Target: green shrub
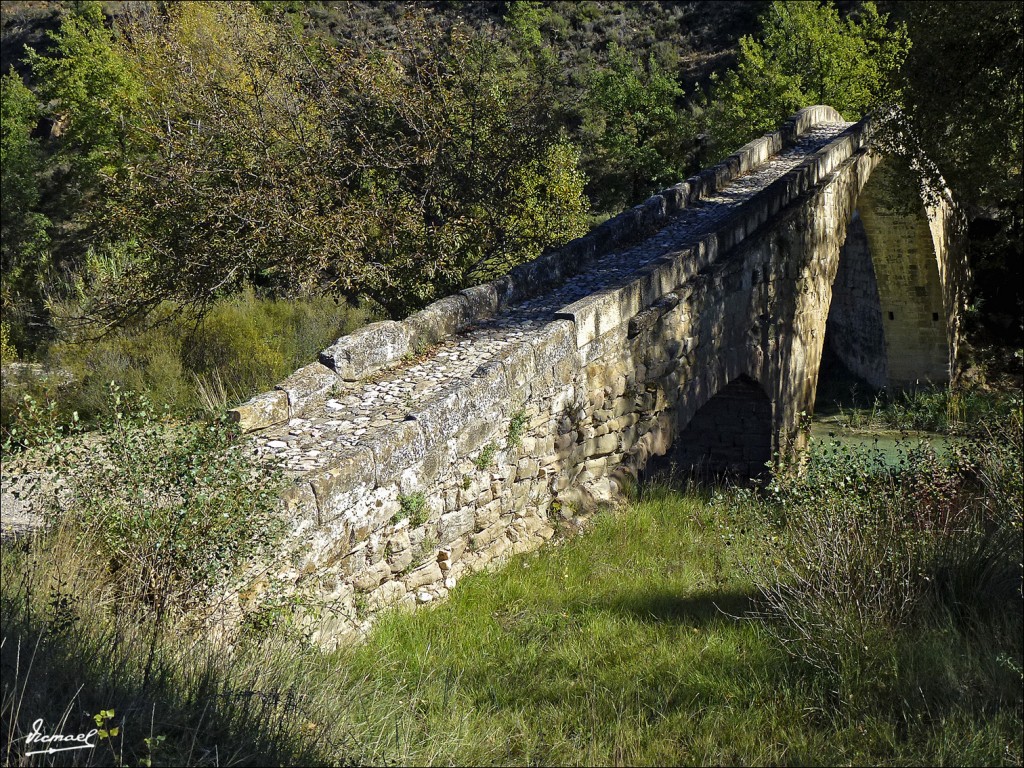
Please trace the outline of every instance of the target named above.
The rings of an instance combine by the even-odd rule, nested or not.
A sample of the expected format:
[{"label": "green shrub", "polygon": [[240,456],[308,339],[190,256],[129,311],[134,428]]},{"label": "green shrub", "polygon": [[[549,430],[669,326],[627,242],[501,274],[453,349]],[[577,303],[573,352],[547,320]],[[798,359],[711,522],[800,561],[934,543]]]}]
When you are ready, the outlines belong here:
[{"label": "green shrub", "polygon": [[498,448],[493,442],[488,442],[481,450],[480,454],[473,460],[474,465],[479,471],[483,471],[487,469],[493,464]]},{"label": "green shrub", "polygon": [[763,615],[771,620],[768,625],[791,654],[839,680],[882,679],[884,665],[891,662],[891,640],[903,631],[927,624],[927,616],[935,610],[964,619],[1021,604],[1021,485],[1022,425],[1020,404],[1005,414],[1001,427],[986,438],[956,443],[944,458],[925,443],[901,447],[897,464],[890,465],[881,451],[843,447],[834,444],[812,451],[804,475],[777,474],[768,490],[787,543],[776,556],[774,573],[759,579]]},{"label": "green shrub", "polygon": [[16,350],[11,342],[9,328],[7,321],[0,321],[0,364],[5,364],[16,361],[18,356]]},{"label": "green shrub", "polygon": [[59,397],[66,413],[77,410],[84,419],[91,419],[102,411],[110,382],[128,390],[143,392],[158,407],[168,406],[176,415],[191,416],[211,409],[214,404],[222,408],[241,402],[257,392],[268,389],[297,368],[315,360],[318,352],[338,337],[366,323],[370,313],[364,309],[354,309],[326,297],[289,300],[258,297],[251,289],[217,301],[200,322],[174,315],[170,304],[161,308],[154,319],[161,321],[148,327],[119,329],[98,340],[64,341],[52,345],[46,358],[47,366],[69,372],[71,383]]},{"label": "green shrub", "polygon": [[104,558],[115,592],[130,606],[149,606],[157,612],[184,611],[200,605],[246,561],[273,542],[278,531],[275,510],[280,479],[276,473],[256,464],[233,426],[223,420],[174,425],[154,409],[148,399],[112,386],[95,434],[59,440],[45,408],[34,429],[26,429],[26,442],[42,447],[47,463],[66,483],[66,491],[52,498],[51,517],[72,531]]},{"label": "green shrub", "polygon": [[507,446],[511,448],[518,448],[521,443],[522,437],[526,426],[528,422],[528,418],[524,410],[520,410],[511,415],[507,437]]},{"label": "green shrub", "polygon": [[965,388],[935,387],[900,393],[886,400],[877,413],[884,423],[897,429],[933,431],[946,433],[976,435],[984,434],[987,426],[997,423],[1013,405],[1013,397],[1004,393]]},{"label": "green shrub", "polygon": [[396,517],[395,523],[404,518],[409,518],[411,526],[417,526],[426,522],[428,513],[426,507],[426,495],[422,492],[416,492],[409,494],[399,494],[400,511]]}]

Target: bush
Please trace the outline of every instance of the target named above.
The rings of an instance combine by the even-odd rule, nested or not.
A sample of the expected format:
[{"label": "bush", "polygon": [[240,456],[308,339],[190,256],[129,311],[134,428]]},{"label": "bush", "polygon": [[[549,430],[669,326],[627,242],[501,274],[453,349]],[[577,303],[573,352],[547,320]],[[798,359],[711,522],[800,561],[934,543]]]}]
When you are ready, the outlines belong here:
[{"label": "bush", "polygon": [[1022,418],[1019,402],[987,438],[957,442],[943,458],[925,443],[901,447],[899,461],[889,466],[880,450],[843,448],[834,444],[812,452],[804,476],[776,475],[769,490],[786,535],[771,577],[759,579],[762,612],[770,628],[792,655],[827,673],[832,680],[883,679],[881,666],[891,662],[891,643],[901,631],[926,625],[934,610],[967,622],[1021,605],[1022,520],[1021,493]]},{"label": "bush", "polygon": [[243,564],[274,541],[278,530],[275,512],[280,479],[276,473],[256,464],[234,426],[224,419],[176,425],[155,410],[148,399],[112,386],[94,434],[80,435],[75,422],[63,428],[53,416],[54,408],[40,407],[27,397],[26,410],[35,417],[23,419],[21,429],[13,433],[23,446],[32,448],[56,478],[53,493],[39,495],[50,505],[45,516],[86,544],[103,559],[118,598],[127,606],[146,606],[158,613],[183,612],[203,604]]},{"label": "bush", "polygon": [[61,405],[66,414],[76,411],[87,421],[102,412],[111,381],[124,389],[144,393],[159,408],[168,407],[177,415],[186,417],[224,409],[268,388],[301,366],[315,360],[318,352],[337,338],[367,322],[369,310],[355,309],[325,297],[288,300],[261,297],[250,289],[217,301],[200,322],[172,314],[173,306],[165,304],[155,316],[155,325],[118,330],[100,339],[54,343],[45,359],[48,367],[66,371],[72,381],[60,394]]}]

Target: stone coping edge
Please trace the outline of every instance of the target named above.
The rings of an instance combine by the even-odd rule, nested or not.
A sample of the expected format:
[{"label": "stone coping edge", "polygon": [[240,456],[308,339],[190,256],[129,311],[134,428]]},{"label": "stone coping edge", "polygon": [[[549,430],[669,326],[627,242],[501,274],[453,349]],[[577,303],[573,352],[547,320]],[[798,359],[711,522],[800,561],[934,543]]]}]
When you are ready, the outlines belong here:
[{"label": "stone coping edge", "polygon": [[[589,295],[558,310],[554,317],[572,321],[576,329],[577,348],[581,351],[600,337],[631,322],[667,294],[681,291],[687,282],[716,262],[720,253],[726,253],[755,232],[769,219],[797,198],[811,190],[868,143],[871,133],[871,118],[865,118],[844,130],[825,146],[753,196],[735,213],[693,245],[656,260],[640,270],[624,284]],[[652,321],[649,317],[636,320],[640,324]]]}]

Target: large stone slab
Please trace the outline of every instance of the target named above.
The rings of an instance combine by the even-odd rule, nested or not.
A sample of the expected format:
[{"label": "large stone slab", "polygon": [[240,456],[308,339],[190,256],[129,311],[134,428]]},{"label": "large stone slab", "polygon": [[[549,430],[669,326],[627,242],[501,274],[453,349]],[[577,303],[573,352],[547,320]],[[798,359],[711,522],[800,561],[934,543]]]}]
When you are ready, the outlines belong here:
[{"label": "large stone slab", "polygon": [[375,465],[375,478],[377,486],[385,486],[395,481],[403,471],[423,461],[426,455],[424,436],[417,421],[409,420],[392,424],[376,431],[365,441],[365,445],[372,453]]},{"label": "large stone slab", "polygon": [[274,389],[287,393],[291,416],[295,416],[299,413],[310,403],[330,393],[337,385],[341,383],[339,377],[331,369],[319,362],[315,362],[300,368],[291,375],[280,382]]},{"label": "large stone slab", "polygon": [[393,321],[385,321],[371,324],[337,340],[334,344],[320,353],[320,362],[346,381],[359,381],[385,366],[401,360],[410,350],[410,331],[404,324]]},{"label": "large stone slab", "polygon": [[319,512],[319,523],[324,524],[342,516],[351,505],[350,493],[371,490],[376,480],[374,456],[371,451],[364,447],[355,447],[348,450],[345,455],[336,458],[330,467],[313,474],[310,478],[310,482]]},{"label": "large stone slab", "polygon": [[289,417],[289,402],[288,395],[282,391],[276,390],[259,394],[242,404],[228,411],[229,418],[238,424],[240,429],[243,433],[261,429],[287,421]]}]

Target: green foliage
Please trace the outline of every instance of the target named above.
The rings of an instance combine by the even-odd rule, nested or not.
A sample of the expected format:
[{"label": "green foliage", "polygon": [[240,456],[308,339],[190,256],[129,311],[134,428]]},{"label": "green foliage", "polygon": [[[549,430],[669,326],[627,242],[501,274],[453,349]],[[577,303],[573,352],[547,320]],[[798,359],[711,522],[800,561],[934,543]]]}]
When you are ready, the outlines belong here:
[{"label": "green foliage", "polygon": [[0,364],[5,365],[18,359],[17,351],[10,342],[9,326],[6,321],[0,321]]},{"label": "green foliage", "polygon": [[792,655],[824,672],[833,685],[848,686],[860,679],[878,680],[886,675],[891,634],[929,625],[936,611],[971,621],[1001,613],[1021,595],[1022,465],[1022,417],[1019,402],[1005,413],[1002,427],[984,439],[954,444],[944,458],[925,443],[901,447],[895,464],[877,450],[844,448],[834,444],[812,451],[805,475],[776,475],[770,489],[785,536],[775,555],[775,571],[758,579],[769,625]]},{"label": "green foliage", "polygon": [[[5,642],[0,647],[0,664],[14,694],[0,699],[10,754],[17,757],[35,716],[57,723],[66,712],[118,711],[124,763],[144,761],[153,730],[167,734],[158,759],[169,764],[192,764],[201,751],[226,763],[326,764],[693,764],[981,764],[1021,762],[1022,636],[1011,602],[994,614],[963,622],[936,613],[909,628],[874,635],[877,675],[861,674],[850,663],[841,688],[790,657],[750,611],[757,594],[751,578],[769,578],[789,529],[774,525],[758,496],[730,491],[688,494],[648,487],[624,514],[597,516],[586,534],[529,555],[514,557],[500,571],[464,577],[445,602],[428,611],[383,615],[361,645],[323,654],[270,634],[263,643],[240,643],[227,651],[210,636],[175,627],[160,646],[149,686],[141,686],[145,662],[136,649],[149,642],[147,629],[128,614],[111,615],[109,598],[88,580],[78,560],[38,539],[30,550],[4,543],[0,589]],[[80,619],[67,635],[50,634],[50,585],[61,579]],[[195,706],[195,701],[217,701],[216,719]],[[370,608],[363,593],[353,603],[361,616]],[[97,764],[115,760],[97,749]]]},{"label": "green foliage", "polygon": [[907,82],[904,112],[911,128],[911,137],[955,191],[961,204],[973,206],[1014,204],[1019,221],[1022,202],[1021,159],[1024,130],[1024,11],[1017,2],[924,2],[907,4],[902,10],[914,45],[903,69]]},{"label": "green foliage", "polygon": [[518,448],[521,443],[522,436],[529,419],[528,418],[525,411],[519,410],[514,413],[510,419],[506,441],[508,447],[513,448]]},{"label": "green foliage", "polygon": [[114,387],[99,427],[97,447],[87,452],[63,451],[51,458],[62,475],[71,479],[68,498],[57,502],[60,519],[80,532],[107,560],[110,573],[126,606],[151,606],[155,612],[196,608],[235,573],[237,568],[274,542],[280,526],[274,521],[278,479],[254,462],[227,421],[173,425],[155,411],[147,400]]},{"label": "green foliage", "polygon": [[[43,163],[39,145],[30,137],[39,117],[39,103],[13,69],[0,79],[0,165],[3,169],[0,179],[0,196],[3,202],[0,218],[0,308],[4,316],[7,342],[26,346],[23,330],[25,316],[38,314],[42,303],[41,284],[49,266],[49,219],[38,210],[41,192],[40,175]],[[8,322],[14,314],[23,321],[12,325]]]},{"label": "green foliage", "polygon": [[167,16],[131,18],[118,50],[146,85],[128,122],[129,144],[142,148],[126,160],[125,172],[107,177],[104,205],[92,207],[89,217],[102,238],[97,253],[124,250],[123,268],[90,281],[82,309],[83,321],[119,324],[152,311],[165,299],[203,310],[217,295],[250,281],[281,291],[330,287],[349,296],[370,295],[395,317],[464,286],[493,277],[584,231],[585,205],[578,153],[549,116],[553,77],[551,60],[461,27],[445,30],[412,16],[397,41],[373,50],[349,41],[340,46],[295,34],[280,20],[241,3],[178,3],[167,7]]},{"label": "green foliage", "polygon": [[710,153],[715,160],[731,153],[750,140],[777,127],[782,120],[806,105],[830,104],[848,119],[858,119],[881,102],[899,102],[899,92],[896,77],[910,47],[905,24],[890,24],[887,15],[880,14],[873,2],[863,2],[846,18],[841,18],[833,3],[776,0],[762,17],[759,37],[742,36],[737,66],[720,77],[713,77],[712,93],[704,117],[711,138]]},{"label": "green foliage", "polygon": [[498,449],[496,444],[492,442],[488,442],[481,450],[479,454],[473,461],[475,467],[481,472],[487,470],[493,463]]},{"label": "green foliage", "polygon": [[408,518],[411,526],[415,527],[424,523],[427,519],[428,511],[426,505],[426,495],[421,491],[408,494],[400,494],[398,499],[400,504],[400,511],[396,516],[395,523],[404,518]]},{"label": "green foliage", "polygon": [[982,325],[1000,344],[1009,339],[1019,346],[1024,338],[1024,281],[1021,276],[1024,262],[1024,184],[1021,159],[1024,149],[1024,11],[1018,2],[918,2],[899,4],[914,45],[904,67],[904,109],[891,126],[890,143],[918,162],[913,163],[934,190],[949,185],[957,202],[973,220],[978,218],[977,237],[972,226],[969,254],[974,275],[974,303],[983,304]]},{"label": "green foliage", "polygon": [[140,73],[123,54],[106,25],[100,3],[87,1],[75,4],[63,18],[59,31],[50,34],[51,41],[50,54],[45,57],[28,48],[28,58],[34,77],[39,81],[48,112],[54,120],[62,124],[61,154],[71,165],[70,181],[78,186],[78,194],[85,194],[94,189],[102,177],[117,173],[132,150],[130,142],[134,134],[130,125],[144,87]]},{"label": "green foliage", "polygon": [[932,387],[900,391],[891,394],[881,393],[870,399],[858,403],[859,398],[855,386],[850,392],[851,408],[846,409],[839,405],[839,420],[847,426],[857,429],[887,428],[903,431],[920,431],[953,435],[985,436],[994,424],[1002,422],[1020,403],[1019,395],[995,390],[989,391],[969,386],[952,387]]},{"label": "green foliage", "polygon": [[651,55],[645,63],[613,42],[608,49],[608,64],[591,74],[584,115],[583,134],[591,150],[586,169],[593,180],[589,192],[598,210],[617,210],[638,202],[661,186],[683,179],[695,132],[678,108],[684,91]]},{"label": "green foliage", "polygon": [[232,297],[216,302],[205,317],[198,321],[174,313],[172,306],[161,307],[152,317],[153,325],[121,328],[101,338],[52,343],[43,360],[52,373],[47,376],[6,376],[3,388],[3,423],[5,431],[17,418],[21,393],[59,399],[62,414],[77,412],[87,421],[103,412],[111,380],[125,389],[146,393],[158,408],[168,407],[179,417],[218,413],[260,391],[264,391],[312,359],[322,348],[366,322],[370,313],[324,298],[291,301],[258,297],[250,288]]}]

